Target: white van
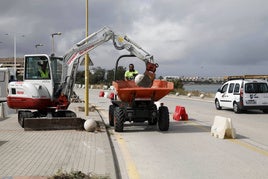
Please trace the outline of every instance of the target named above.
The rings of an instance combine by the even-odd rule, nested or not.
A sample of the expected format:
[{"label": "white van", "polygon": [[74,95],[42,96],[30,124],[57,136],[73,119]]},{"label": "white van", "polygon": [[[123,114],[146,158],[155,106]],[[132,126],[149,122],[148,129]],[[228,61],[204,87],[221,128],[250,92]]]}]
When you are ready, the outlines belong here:
[{"label": "white van", "polygon": [[238,79],[234,80],[230,80],[224,83],[218,90],[215,96],[215,107],[219,110],[223,108],[221,107],[233,109],[235,113],[239,113],[250,109],[259,109],[263,111],[264,113],[268,113],[268,83],[266,80],[258,79]]}]

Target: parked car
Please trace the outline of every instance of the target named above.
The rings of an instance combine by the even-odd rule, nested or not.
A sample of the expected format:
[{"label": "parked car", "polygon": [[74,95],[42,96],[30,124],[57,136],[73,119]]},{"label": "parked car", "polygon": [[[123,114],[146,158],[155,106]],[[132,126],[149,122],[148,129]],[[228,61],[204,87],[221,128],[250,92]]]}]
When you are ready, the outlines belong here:
[{"label": "parked car", "polygon": [[260,79],[238,79],[234,80],[230,80],[224,83],[218,90],[215,96],[215,105],[216,109],[220,110],[220,109],[225,108],[234,109],[232,110],[236,113],[240,113],[240,112],[252,109],[257,109],[261,110],[265,113],[268,113],[268,83],[266,80]]}]

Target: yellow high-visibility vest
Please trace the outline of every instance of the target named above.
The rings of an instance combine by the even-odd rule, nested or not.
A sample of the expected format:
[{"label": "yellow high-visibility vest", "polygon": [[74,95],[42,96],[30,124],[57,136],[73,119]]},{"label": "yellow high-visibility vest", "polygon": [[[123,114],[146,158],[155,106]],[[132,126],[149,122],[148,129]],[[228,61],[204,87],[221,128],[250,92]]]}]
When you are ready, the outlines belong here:
[{"label": "yellow high-visibility vest", "polygon": [[135,76],[138,75],[138,71],[137,70],[131,71],[127,70],[125,73],[125,77],[129,80],[134,80]]},{"label": "yellow high-visibility vest", "polygon": [[49,78],[49,73],[47,69],[44,73],[40,68],[39,71],[42,79],[43,78]]}]

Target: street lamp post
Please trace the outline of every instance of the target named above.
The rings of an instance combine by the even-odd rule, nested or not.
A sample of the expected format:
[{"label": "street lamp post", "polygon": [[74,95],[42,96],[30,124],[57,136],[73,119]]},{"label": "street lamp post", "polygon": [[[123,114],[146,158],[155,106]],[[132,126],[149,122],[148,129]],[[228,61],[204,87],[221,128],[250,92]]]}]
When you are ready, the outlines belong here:
[{"label": "street lamp post", "polygon": [[35,45],[36,51],[37,53],[37,47],[41,46],[45,46],[42,44],[37,44]]},{"label": "street lamp post", "polygon": [[14,35],[14,76],[16,81],[17,79],[17,74],[16,69],[17,71],[16,66],[16,35]]},{"label": "street lamp post", "polygon": [[53,33],[51,34],[52,38],[52,54],[56,53],[55,52],[54,45],[54,36],[57,35],[61,35],[63,33],[59,32],[55,32],[57,33]]},{"label": "street lamp post", "polygon": [[[17,78],[16,69],[17,71],[16,66],[17,66],[16,59],[16,34],[13,35],[14,45],[14,76],[16,81]],[[21,35],[21,37],[25,37],[25,35]],[[4,35],[10,35],[8,33]]]}]

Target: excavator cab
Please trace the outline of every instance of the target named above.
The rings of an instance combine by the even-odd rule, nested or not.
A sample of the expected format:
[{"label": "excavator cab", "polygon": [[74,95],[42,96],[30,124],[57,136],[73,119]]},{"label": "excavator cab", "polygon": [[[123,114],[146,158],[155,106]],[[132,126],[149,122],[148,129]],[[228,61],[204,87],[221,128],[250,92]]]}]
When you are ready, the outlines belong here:
[{"label": "excavator cab", "polygon": [[24,81],[28,81],[28,82],[41,84],[45,85],[51,95],[51,99],[53,99],[53,97],[58,97],[60,93],[58,95],[57,92],[59,89],[61,81],[63,65],[63,58],[61,57],[50,56],[43,54],[39,54],[37,55],[25,55],[25,64]]},{"label": "excavator cab", "polygon": [[35,80],[46,79],[50,79],[50,68],[49,57],[46,55],[26,55],[25,58],[25,62],[24,60],[25,65],[24,80]]}]

